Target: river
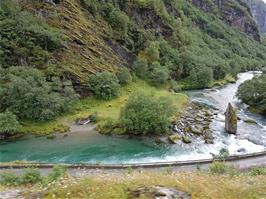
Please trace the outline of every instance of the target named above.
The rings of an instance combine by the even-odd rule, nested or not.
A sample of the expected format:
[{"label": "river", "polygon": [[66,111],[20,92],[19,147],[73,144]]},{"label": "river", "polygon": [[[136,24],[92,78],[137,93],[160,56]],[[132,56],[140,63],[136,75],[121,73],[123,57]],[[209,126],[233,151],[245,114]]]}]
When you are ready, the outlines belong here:
[{"label": "river", "polygon": [[[266,146],[266,118],[262,116],[249,112],[245,106],[241,104],[235,96],[238,86],[245,81],[252,78],[255,75],[251,72],[248,72],[239,74],[237,83],[230,84],[218,89],[209,89],[187,92],[192,101],[205,104],[216,109],[217,114],[211,124],[211,128],[214,132],[215,140],[215,144],[206,144],[200,139],[195,141],[191,144],[186,144],[159,146],[148,140],[118,138],[100,135],[94,129],[87,132],[80,131],[70,134],[66,137],[59,135],[54,140],[49,140],[43,137],[36,138],[34,137],[26,137],[21,140],[11,142],[3,141],[0,144],[0,162],[14,161],[18,160],[58,163],[102,163],[106,164],[123,163],[133,163],[158,162],[182,160],[188,160],[208,158],[212,157],[211,153],[217,154],[221,148],[227,147],[231,155],[235,154],[256,152],[264,150]],[[237,107],[240,118],[251,118],[257,121],[259,124],[248,124],[242,121],[238,122],[238,135],[228,135],[224,130],[224,118],[223,114],[229,101]]]}]

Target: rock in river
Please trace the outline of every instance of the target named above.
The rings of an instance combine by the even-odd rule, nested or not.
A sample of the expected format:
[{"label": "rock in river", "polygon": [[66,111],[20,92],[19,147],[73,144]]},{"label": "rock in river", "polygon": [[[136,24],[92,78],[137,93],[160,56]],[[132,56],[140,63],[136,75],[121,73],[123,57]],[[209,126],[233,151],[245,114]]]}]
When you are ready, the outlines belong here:
[{"label": "rock in river", "polygon": [[253,124],[257,124],[258,123],[254,120],[249,118],[245,119],[244,120],[245,123]]},{"label": "rock in river", "polygon": [[232,103],[229,103],[225,113],[225,127],[226,131],[230,134],[236,134],[237,132],[237,116],[236,112],[231,104]]},{"label": "rock in river", "polygon": [[170,135],[168,138],[171,143],[176,144],[181,140],[181,137],[177,135],[173,134],[175,135]]}]

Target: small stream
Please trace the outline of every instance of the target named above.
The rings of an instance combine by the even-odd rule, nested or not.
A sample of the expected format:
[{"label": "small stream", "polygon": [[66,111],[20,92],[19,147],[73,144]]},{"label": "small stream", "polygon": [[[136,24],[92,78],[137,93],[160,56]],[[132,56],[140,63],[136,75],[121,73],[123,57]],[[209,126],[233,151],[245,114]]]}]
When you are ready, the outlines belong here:
[{"label": "small stream", "polygon": [[[0,144],[0,162],[20,160],[59,163],[103,163],[107,164],[124,163],[133,163],[156,162],[199,159],[212,157],[211,153],[218,153],[221,148],[228,147],[230,154],[236,154],[256,152],[264,150],[266,146],[266,118],[262,116],[249,112],[244,105],[240,104],[235,96],[238,86],[243,82],[255,76],[252,72],[240,73],[237,83],[227,85],[218,89],[209,89],[187,92],[192,101],[207,105],[216,109],[217,115],[213,120],[211,124],[211,128],[214,132],[215,140],[215,144],[205,144],[202,139],[194,140],[193,144],[178,144],[174,145],[160,146],[148,140],[118,138],[100,135],[94,129],[87,132],[83,130],[70,134],[66,137],[59,135],[54,140],[49,140],[44,137],[35,138],[31,136],[12,142],[2,141]],[[242,121],[238,122],[238,135],[228,135],[224,130],[224,118],[223,114],[227,106],[228,102],[232,102],[237,107],[240,118],[251,118],[257,121],[259,124],[248,124]]]}]

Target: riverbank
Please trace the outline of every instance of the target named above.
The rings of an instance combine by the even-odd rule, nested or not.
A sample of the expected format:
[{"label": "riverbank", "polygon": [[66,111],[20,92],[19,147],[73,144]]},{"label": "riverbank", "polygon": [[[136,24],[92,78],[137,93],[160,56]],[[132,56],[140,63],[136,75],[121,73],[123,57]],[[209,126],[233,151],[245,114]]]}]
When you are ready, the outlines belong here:
[{"label": "riverbank", "polygon": [[[25,135],[48,136],[54,133],[66,133],[70,132],[71,125],[79,118],[86,118],[92,114],[97,113],[99,117],[99,124],[103,124],[107,120],[115,121],[119,118],[120,109],[126,102],[131,94],[137,91],[142,91],[146,93],[151,93],[157,97],[164,96],[171,98],[175,102],[176,110],[177,115],[181,115],[188,102],[188,98],[185,94],[179,93],[170,93],[169,90],[170,85],[168,83],[158,88],[153,87],[146,83],[145,81],[137,79],[136,81],[126,86],[121,89],[119,97],[110,101],[100,100],[93,97],[86,98],[74,104],[70,111],[52,121],[41,122],[31,121],[22,121],[21,123],[20,134],[14,136],[15,139]],[[217,81],[213,82],[210,88],[216,87],[220,87],[229,83],[235,82],[235,78],[231,75],[227,75],[224,79]],[[183,82],[180,82],[180,87],[186,90],[190,88],[190,86]]]},{"label": "riverbank", "polygon": [[161,86],[163,87],[156,88],[148,84],[144,81],[137,79],[136,81],[122,88],[118,97],[109,101],[97,99],[94,97],[85,98],[74,104],[70,111],[59,117],[55,121],[41,122],[32,122],[28,121],[22,122],[22,127],[20,130],[21,133],[25,135],[31,134],[34,135],[45,136],[56,132],[65,133],[69,132],[70,128],[70,125],[74,123],[77,119],[82,118],[86,118],[93,114],[97,114],[98,120],[97,125],[105,122],[109,120],[114,122],[118,120],[120,112],[121,107],[126,103],[130,95],[131,95],[135,92],[141,91],[148,94],[151,94],[157,97],[161,97],[162,96],[167,97],[173,101],[176,108],[176,116],[180,115],[186,106],[188,102],[188,98],[185,94],[179,93],[173,93],[169,92],[169,86],[168,84]]}]

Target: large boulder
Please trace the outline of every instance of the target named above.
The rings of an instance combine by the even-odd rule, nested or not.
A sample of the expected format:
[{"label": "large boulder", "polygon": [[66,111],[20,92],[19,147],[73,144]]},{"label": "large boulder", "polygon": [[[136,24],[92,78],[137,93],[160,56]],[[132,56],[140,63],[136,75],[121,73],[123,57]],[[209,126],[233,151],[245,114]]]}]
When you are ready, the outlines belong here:
[{"label": "large boulder", "polygon": [[236,112],[231,104],[232,103],[229,103],[225,113],[225,127],[226,131],[230,134],[236,134],[237,132],[237,116]]},{"label": "large boulder", "polygon": [[179,135],[173,134],[174,135],[170,135],[168,138],[169,140],[172,144],[176,144],[182,139]]},{"label": "large boulder", "polygon": [[130,190],[129,191],[129,198],[132,199],[142,198],[159,199],[190,199],[191,197],[191,195],[185,192],[171,188],[160,186],[143,186],[145,187],[140,187],[136,189]]}]

